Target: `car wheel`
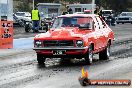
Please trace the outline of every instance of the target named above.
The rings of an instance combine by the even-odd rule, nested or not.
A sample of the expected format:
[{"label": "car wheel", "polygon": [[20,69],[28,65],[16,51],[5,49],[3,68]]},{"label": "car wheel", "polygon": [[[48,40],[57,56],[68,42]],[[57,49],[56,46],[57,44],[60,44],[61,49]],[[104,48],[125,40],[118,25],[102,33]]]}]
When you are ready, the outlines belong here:
[{"label": "car wheel", "polygon": [[26,23],[25,28],[25,32],[27,32],[28,33],[31,29],[28,23],[27,25]]},{"label": "car wheel", "polygon": [[119,22],[116,23],[119,24]]},{"label": "car wheel", "polygon": [[93,49],[92,45],[90,45],[84,59],[85,59],[85,62],[90,65],[92,64],[93,58]]},{"label": "car wheel", "polygon": [[123,22],[122,24],[124,24]]},{"label": "car wheel", "polygon": [[44,65],[45,59],[47,59],[42,56],[44,55],[38,54],[37,54],[37,58],[38,64],[43,65]]},{"label": "car wheel", "polygon": [[108,44],[106,48],[102,51],[99,53],[99,60],[108,60],[110,55],[110,44]]}]

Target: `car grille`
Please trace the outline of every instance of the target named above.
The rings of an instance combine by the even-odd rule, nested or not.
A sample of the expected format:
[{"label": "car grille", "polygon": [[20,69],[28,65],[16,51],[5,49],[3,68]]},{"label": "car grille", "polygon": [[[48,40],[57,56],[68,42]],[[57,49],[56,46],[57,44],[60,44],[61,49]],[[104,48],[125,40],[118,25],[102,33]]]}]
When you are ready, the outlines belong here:
[{"label": "car grille", "polygon": [[74,46],[74,44],[73,40],[46,40],[42,43],[44,43],[44,47],[54,47],[58,46],[61,47],[65,47]]},{"label": "car grille", "polygon": [[129,20],[129,18],[118,18],[118,20]]}]

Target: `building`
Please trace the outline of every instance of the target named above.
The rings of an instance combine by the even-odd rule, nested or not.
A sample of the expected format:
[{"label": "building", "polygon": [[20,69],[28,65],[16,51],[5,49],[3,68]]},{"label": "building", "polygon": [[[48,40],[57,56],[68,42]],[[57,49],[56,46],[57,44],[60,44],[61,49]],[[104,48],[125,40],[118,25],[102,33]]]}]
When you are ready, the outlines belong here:
[{"label": "building", "polygon": [[55,17],[61,14],[60,9],[61,4],[53,3],[38,3],[37,6],[38,4],[38,9],[40,13],[41,17],[48,18],[54,16]]},{"label": "building", "polygon": [[94,7],[92,7],[93,5],[91,4],[71,4],[67,5],[67,7],[72,9],[73,13],[78,12],[84,12],[84,10],[91,10],[92,12],[93,8],[94,8],[95,8],[96,5],[94,3],[94,6]]}]

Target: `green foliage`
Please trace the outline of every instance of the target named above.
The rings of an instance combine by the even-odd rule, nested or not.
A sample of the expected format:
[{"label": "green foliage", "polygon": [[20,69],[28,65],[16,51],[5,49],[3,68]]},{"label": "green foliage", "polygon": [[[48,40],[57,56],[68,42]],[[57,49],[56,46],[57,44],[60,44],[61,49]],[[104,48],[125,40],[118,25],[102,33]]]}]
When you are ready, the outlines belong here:
[{"label": "green foliage", "polygon": [[18,8],[19,11],[25,11],[23,12],[27,11],[27,12],[31,11],[32,8],[30,7],[29,3],[25,2],[21,3],[20,3],[17,8]]},{"label": "green foliage", "polygon": [[[101,6],[105,9],[110,9],[114,10],[117,14],[123,11],[131,11],[132,5],[132,0],[95,0],[96,4]],[[35,5],[37,5],[39,3],[54,3],[52,2],[58,3],[62,1],[64,2],[65,1],[71,3],[69,4],[73,4],[75,2],[79,2],[83,4],[91,3],[93,1],[91,0],[34,0],[35,1]],[[20,11],[31,11],[32,7],[32,2],[33,0],[13,0],[15,1],[19,1],[22,3],[19,3],[18,8]],[[31,4],[29,4],[30,2]],[[62,4],[63,6],[63,3]]]},{"label": "green foliage", "polygon": [[[30,12],[32,8],[32,5],[31,5],[31,0],[16,0],[16,1],[19,1],[17,2],[17,6],[15,8],[17,8],[17,11],[24,11],[24,12]],[[15,0],[14,0],[15,1]]]},{"label": "green foliage", "polygon": [[98,2],[100,5],[101,6],[105,8],[103,9],[111,9],[115,11],[116,13],[117,14],[123,11],[128,11],[128,9],[131,5],[132,7],[132,2],[129,0],[98,0]]},{"label": "green foliage", "polygon": [[128,8],[128,11],[132,12],[132,8]]}]

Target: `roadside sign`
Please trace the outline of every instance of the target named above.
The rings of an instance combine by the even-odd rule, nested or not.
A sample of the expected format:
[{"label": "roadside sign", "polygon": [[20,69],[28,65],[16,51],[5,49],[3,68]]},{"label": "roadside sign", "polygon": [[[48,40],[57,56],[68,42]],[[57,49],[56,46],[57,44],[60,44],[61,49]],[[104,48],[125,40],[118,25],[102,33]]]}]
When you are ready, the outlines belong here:
[{"label": "roadside sign", "polygon": [[11,21],[0,21],[0,49],[6,49],[13,48],[13,22]]}]

